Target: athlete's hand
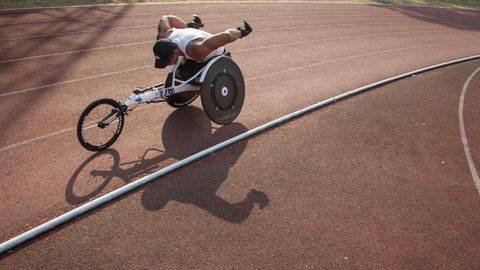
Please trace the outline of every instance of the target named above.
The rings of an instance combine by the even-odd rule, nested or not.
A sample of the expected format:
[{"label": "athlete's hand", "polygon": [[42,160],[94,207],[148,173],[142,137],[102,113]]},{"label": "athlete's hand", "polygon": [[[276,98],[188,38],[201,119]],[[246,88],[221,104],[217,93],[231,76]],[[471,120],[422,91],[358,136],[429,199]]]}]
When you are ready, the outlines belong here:
[{"label": "athlete's hand", "polygon": [[237,28],[237,30],[239,30],[241,34],[240,38],[242,38],[250,34],[253,30],[249,24],[244,20],[244,22],[243,20],[244,25]]},{"label": "athlete's hand", "polygon": [[204,27],[204,25],[201,20],[200,17],[192,13],[193,17],[192,21],[188,22],[187,25],[188,28],[192,28],[199,29],[203,27]]}]

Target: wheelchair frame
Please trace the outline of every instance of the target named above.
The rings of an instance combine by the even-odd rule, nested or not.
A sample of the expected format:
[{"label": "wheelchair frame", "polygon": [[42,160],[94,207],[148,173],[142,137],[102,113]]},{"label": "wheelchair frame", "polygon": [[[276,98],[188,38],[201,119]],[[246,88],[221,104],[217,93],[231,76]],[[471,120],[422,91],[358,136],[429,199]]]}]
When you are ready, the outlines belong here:
[{"label": "wheelchair frame", "polygon": [[[211,65],[219,59],[223,57],[230,57],[225,53],[211,59],[208,63],[189,79],[185,81],[180,80],[176,79],[176,75],[178,68],[181,64],[184,58],[183,56],[178,59],[177,63],[173,66],[171,71],[172,75],[172,86],[164,88],[164,83],[156,84],[142,89],[135,88],[129,98],[121,104],[127,106],[128,110],[131,110],[141,103],[165,102],[169,96],[179,93],[189,91],[200,91],[201,87],[189,84],[192,81],[196,79],[198,83],[202,83]],[[177,81],[180,85],[175,85]]]}]

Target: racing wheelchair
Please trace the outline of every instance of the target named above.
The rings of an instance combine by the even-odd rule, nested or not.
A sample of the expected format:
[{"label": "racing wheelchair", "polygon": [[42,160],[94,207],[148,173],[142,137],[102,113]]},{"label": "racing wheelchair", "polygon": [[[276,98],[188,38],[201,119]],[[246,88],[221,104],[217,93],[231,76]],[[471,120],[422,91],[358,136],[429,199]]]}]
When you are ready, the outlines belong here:
[{"label": "racing wheelchair", "polygon": [[166,78],[164,83],[157,84],[144,88],[135,88],[128,98],[123,103],[107,98],[96,100],[86,107],[80,116],[77,125],[77,137],[81,145],[89,151],[102,151],[111,146],[118,138],[122,132],[126,114],[142,104],[165,102],[176,109],[187,106],[200,96],[203,109],[210,120],[217,124],[224,125],[228,124],[235,120],[242,108],[245,96],[245,85],[243,76],[239,67],[233,60],[229,52],[224,52],[223,54],[204,62],[199,63],[180,57]]}]

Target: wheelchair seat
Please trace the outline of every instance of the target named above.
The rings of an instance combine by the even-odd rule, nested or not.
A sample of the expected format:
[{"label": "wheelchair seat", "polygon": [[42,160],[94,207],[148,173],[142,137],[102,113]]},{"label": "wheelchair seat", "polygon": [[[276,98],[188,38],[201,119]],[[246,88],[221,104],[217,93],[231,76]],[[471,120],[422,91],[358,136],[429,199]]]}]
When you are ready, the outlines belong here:
[{"label": "wheelchair seat", "polygon": [[[211,59],[216,58],[214,57],[207,60],[200,62],[195,61],[190,59],[186,59],[182,62],[178,68],[177,73],[178,71],[177,79],[179,79],[185,81],[189,79],[193,76],[210,62]],[[199,86],[202,84],[193,79],[190,83],[190,84]],[[226,51],[222,54],[229,57],[231,57],[231,53]]]}]

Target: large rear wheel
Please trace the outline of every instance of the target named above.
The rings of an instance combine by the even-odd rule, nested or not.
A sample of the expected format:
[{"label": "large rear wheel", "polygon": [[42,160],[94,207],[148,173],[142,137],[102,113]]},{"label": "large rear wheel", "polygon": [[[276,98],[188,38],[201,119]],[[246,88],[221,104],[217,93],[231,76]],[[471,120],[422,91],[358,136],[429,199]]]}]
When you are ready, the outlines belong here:
[{"label": "large rear wheel", "polygon": [[245,96],[245,85],[243,76],[239,67],[231,58],[226,56],[220,58],[212,64],[207,72],[201,87],[201,95],[202,105],[208,117],[214,122],[221,125],[225,125],[234,121],[239,114],[242,108]]}]

